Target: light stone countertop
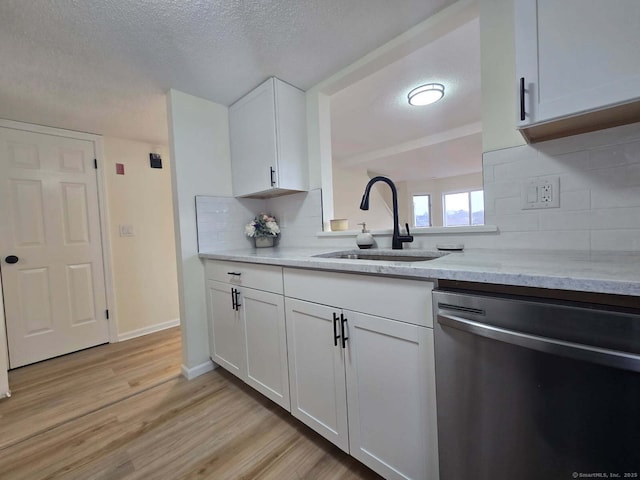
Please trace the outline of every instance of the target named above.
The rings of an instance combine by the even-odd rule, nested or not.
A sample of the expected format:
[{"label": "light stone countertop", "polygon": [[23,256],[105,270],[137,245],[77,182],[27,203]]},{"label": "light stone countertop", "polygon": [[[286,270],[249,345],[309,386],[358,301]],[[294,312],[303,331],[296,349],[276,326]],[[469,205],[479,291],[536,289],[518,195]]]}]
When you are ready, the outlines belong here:
[{"label": "light stone countertop", "polygon": [[[406,262],[348,259],[320,258],[313,256],[336,251],[352,251],[348,249],[331,248],[275,248],[228,250],[200,254],[201,258],[233,261],[355,273],[409,277],[429,279],[443,279],[509,285],[636,296],[640,297],[640,253],[551,251],[525,250],[498,251],[479,249],[454,252],[433,260],[417,262]],[[404,249],[404,253],[421,253],[425,250]],[[384,249],[385,254],[392,254],[397,251]],[[358,251],[366,254],[367,249]]]}]

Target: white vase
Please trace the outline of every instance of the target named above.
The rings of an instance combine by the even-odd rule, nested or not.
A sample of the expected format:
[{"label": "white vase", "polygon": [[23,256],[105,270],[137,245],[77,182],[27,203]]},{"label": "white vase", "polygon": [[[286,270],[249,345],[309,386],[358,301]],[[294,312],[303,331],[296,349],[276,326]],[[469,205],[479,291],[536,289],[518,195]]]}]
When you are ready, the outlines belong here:
[{"label": "white vase", "polygon": [[270,236],[263,236],[261,237],[254,237],[256,249],[257,248],[273,247],[274,243],[274,237]]}]

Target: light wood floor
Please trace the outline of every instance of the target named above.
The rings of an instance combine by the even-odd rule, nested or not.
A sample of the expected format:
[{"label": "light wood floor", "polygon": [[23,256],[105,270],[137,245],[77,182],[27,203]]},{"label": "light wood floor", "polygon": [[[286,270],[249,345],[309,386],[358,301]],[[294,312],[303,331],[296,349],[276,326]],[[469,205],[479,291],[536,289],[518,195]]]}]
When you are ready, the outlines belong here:
[{"label": "light wood floor", "polygon": [[0,479],[20,480],[57,479],[168,479],[381,479],[379,477],[293,418],[286,412],[221,369],[216,370],[189,381],[180,376],[180,331],[176,328],[124,342],[98,347],[11,371],[9,377],[13,397],[0,401]]}]

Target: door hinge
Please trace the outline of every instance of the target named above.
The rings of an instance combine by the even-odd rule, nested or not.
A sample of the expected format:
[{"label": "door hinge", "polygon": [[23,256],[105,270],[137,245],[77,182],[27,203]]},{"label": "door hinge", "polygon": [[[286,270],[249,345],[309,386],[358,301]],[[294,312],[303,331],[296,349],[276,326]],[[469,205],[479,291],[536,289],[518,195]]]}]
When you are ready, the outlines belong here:
[{"label": "door hinge", "polygon": [[94,168],[96,169],[98,168],[97,159],[94,159]]},{"label": "door hinge", "polygon": [[107,308],[105,311],[106,317],[106,319],[109,319],[109,311]]}]

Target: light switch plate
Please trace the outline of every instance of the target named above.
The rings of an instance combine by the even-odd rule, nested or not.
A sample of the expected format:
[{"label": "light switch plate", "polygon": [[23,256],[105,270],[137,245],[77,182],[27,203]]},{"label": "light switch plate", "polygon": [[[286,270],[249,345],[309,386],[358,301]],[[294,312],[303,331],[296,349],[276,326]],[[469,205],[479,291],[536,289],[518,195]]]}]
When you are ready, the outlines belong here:
[{"label": "light switch plate", "polygon": [[130,237],[135,236],[134,230],[132,225],[126,224],[120,224],[119,227],[119,235],[122,237]]}]

